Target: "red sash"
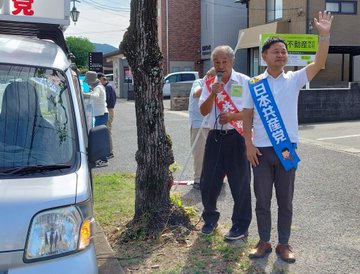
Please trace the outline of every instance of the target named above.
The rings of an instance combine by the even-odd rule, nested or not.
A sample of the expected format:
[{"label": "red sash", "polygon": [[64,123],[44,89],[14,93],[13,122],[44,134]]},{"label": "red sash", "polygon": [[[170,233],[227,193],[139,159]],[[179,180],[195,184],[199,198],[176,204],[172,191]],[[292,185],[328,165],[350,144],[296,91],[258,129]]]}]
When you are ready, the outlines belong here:
[{"label": "red sash", "polygon": [[[223,112],[234,113],[239,113],[239,111],[225,90],[223,90],[215,96],[215,103],[218,108]],[[239,134],[243,135],[243,132],[242,121],[238,120],[234,121],[234,120],[229,123],[233,126],[233,127]],[[206,81],[206,86],[209,92],[211,92],[211,84],[215,81],[216,77],[215,76]]]}]

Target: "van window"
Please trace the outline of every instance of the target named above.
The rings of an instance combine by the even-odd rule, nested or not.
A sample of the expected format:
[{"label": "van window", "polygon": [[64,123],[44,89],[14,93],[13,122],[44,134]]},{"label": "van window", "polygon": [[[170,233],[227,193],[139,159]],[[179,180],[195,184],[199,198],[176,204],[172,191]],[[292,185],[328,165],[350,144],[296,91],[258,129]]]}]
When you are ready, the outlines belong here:
[{"label": "van window", "polygon": [[105,76],[107,80],[111,82],[112,80],[113,82],[113,74],[106,74]]},{"label": "van window", "polygon": [[72,104],[70,94],[65,76],[59,71],[53,69],[12,65],[4,64],[0,64],[0,172],[6,170],[4,169],[41,165],[55,165],[59,164],[72,165],[75,159],[76,143]]},{"label": "van window", "polygon": [[172,75],[167,78],[166,77],[166,82],[172,83],[181,81],[181,78],[179,74],[174,74],[176,75]]},{"label": "van window", "polygon": [[184,74],[181,74],[181,79],[182,77],[181,81],[191,81],[195,80],[195,75],[191,73],[188,74],[188,73]]}]

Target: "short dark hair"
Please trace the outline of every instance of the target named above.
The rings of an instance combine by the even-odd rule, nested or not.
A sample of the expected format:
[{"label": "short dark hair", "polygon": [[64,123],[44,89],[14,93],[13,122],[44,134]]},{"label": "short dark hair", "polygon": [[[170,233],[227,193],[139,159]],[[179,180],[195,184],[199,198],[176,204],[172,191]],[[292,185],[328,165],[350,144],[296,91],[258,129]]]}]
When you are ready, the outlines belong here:
[{"label": "short dark hair", "polygon": [[97,77],[98,79],[102,78],[102,77],[106,79],[106,78],[105,74],[104,74],[100,72],[98,74],[97,72]]},{"label": "short dark hair", "polygon": [[282,39],[283,38],[277,37],[273,36],[275,37],[269,37],[265,42],[262,47],[262,51],[261,52],[263,53],[268,49],[272,46],[271,45],[275,44],[276,43],[283,43],[285,46],[287,51],[288,49],[287,43]]}]

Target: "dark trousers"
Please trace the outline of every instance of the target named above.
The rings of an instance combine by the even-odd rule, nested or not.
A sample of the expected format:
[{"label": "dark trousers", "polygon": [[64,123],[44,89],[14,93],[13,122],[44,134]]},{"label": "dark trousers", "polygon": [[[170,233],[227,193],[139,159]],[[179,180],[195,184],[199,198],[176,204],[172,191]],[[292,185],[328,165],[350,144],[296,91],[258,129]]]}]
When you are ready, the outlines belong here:
[{"label": "dark trousers", "polygon": [[[95,121],[94,126],[105,125],[106,125],[106,124],[108,120],[108,113],[104,113],[104,114],[99,116],[95,116]],[[102,160],[106,162],[107,162],[107,158],[102,158],[104,159],[100,159]]]},{"label": "dark trousers", "polygon": [[275,185],[275,190],[278,208],[278,237],[279,243],[284,244],[288,243],[290,237],[292,220],[293,206],[292,202],[293,200],[295,175],[295,168],[286,172],[272,147],[260,147],[259,149],[262,155],[258,157],[259,161],[259,165],[253,168],[254,180],[254,189],[256,200],[256,212],[258,231],[260,239],[266,242],[270,241],[271,229],[271,203],[273,188]]},{"label": "dark trousers", "polygon": [[223,180],[226,174],[234,203],[232,217],[233,227],[238,227],[241,231],[246,232],[250,224],[252,215],[251,211],[250,170],[250,166],[245,153],[245,142],[243,137],[234,130],[227,131],[211,130],[207,138],[205,149],[202,173],[200,181],[200,186],[203,206],[204,210],[202,214],[205,223],[217,223],[220,215],[217,209],[217,200],[220,194],[223,184]]}]

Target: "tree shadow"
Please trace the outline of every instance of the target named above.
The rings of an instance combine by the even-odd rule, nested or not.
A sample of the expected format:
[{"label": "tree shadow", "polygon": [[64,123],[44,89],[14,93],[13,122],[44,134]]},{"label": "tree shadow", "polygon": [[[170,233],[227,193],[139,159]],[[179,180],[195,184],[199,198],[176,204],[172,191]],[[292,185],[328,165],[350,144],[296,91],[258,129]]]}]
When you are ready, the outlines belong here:
[{"label": "tree shadow", "polygon": [[276,258],[278,259],[273,263],[272,272],[271,270],[270,274],[285,274],[289,273],[289,264],[285,262],[283,262],[280,258]]},{"label": "tree shadow", "polygon": [[252,244],[246,240],[229,241],[225,241],[219,227],[218,227],[213,235],[209,236],[200,234],[193,243],[188,253],[189,255],[185,264],[181,269],[181,273],[251,273],[263,274],[267,273],[261,269],[257,264],[248,258],[248,253]]}]

